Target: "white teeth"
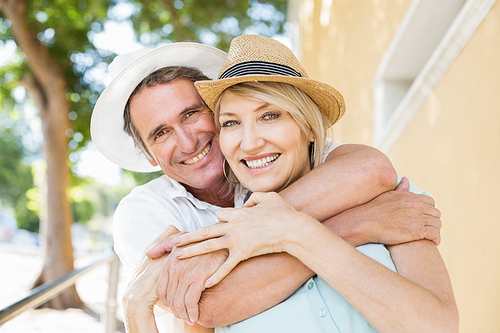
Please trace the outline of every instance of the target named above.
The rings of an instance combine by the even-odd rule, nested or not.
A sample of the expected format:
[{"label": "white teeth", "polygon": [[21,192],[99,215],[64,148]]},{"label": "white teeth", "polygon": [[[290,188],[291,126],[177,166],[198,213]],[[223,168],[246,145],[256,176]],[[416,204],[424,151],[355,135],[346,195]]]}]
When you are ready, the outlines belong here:
[{"label": "white teeth", "polygon": [[256,160],[249,161],[245,161],[247,166],[251,169],[254,169],[264,167],[270,164],[276,160],[279,156],[281,154],[274,154],[276,155],[268,156],[268,157]]},{"label": "white teeth", "polygon": [[185,161],[182,163],[189,165],[193,164],[197,162],[207,155],[207,154],[210,150],[211,146],[211,144],[210,144],[198,155],[192,159],[187,161]]}]

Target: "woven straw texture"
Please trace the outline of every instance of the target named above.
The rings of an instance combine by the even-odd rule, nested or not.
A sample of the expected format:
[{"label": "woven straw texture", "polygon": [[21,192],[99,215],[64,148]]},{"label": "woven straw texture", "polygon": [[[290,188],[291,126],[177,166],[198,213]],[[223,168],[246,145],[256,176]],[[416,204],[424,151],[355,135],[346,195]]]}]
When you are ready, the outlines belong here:
[{"label": "woven straw texture", "polygon": [[253,61],[259,61],[287,66],[299,73],[303,77],[276,75],[245,75],[216,80],[206,81],[199,81],[195,83],[197,89],[200,94],[208,106],[213,110],[216,102],[225,89],[238,83],[255,81],[280,82],[291,84],[302,90],[312,98],[326,115],[332,125],[342,117],[345,111],[345,104],[342,95],[332,87],[323,83],[309,78],[303,67],[288,47],[281,43],[270,38],[254,35],[243,35],[233,39],[226,59],[219,72],[219,77],[225,72],[236,65]]}]

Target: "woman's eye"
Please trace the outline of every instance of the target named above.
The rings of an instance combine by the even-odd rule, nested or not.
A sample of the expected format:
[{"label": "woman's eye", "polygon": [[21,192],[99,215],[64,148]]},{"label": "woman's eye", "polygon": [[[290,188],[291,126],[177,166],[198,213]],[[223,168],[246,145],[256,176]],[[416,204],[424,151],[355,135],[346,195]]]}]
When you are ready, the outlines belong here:
[{"label": "woman's eye", "polygon": [[267,120],[273,120],[279,117],[281,115],[278,113],[273,112],[269,112],[265,114],[262,117],[262,119]]},{"label": "woman's eye", "polygon": [[237,125],[237,121],[233,120],[229,120],[231,121],[226,121],[222,123],[221,122],[221,127],[230,127],[236,125]]},{"label": "woman's eye", "polygon": [[188,118],[195,114],[197,112],[195,111],[190,111],[186,113],[185,117]]}]

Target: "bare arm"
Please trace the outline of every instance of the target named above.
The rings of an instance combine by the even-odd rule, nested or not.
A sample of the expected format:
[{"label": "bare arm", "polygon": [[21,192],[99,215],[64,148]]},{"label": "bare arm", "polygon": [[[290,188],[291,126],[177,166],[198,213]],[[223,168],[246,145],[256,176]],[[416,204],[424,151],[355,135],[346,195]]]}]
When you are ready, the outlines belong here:
[{"label": "bare arm", "polygon": [[[387,157],[374,148],[360,145],[343,145],[332,151],[326,161],[279,194],[294,207],[322,221],[347,209],[365,203],[380,194],[394,188],[396,183],[396,173]],[[234,323],[258,314],[283,301],[299,288],[305,281],[315,274],[295,258],[285,253],[262,257],[253,258],[242,263],[219,284],[203,292],[199,305],[200,314],[198,322],[209,327],[218,327]],[[345,223],[350,223],[350,228],[344,228],[344,236],[355,242],[360,238],[367,239],[358,228],[351,227],[355,222],[346,214],[340,218],[332,219],[327,225],[332,228],[338,228]],[[260,277],[249,279],[249,276]]]},{"label": "bare arm", "polygon": [[267,253],[286,251],[299,259],[319,275],[351,304],[377,331],[390,332],[458,332],[458,314],[449,278],[444,264],[434,243],[426,240],[413,242],[392,246],[390,251],[399,274],[394,272],[363,254],[337,236],[308,215],[296,211],[274,193],[254,193],[249,202],[258,206],[241,209],[223,209],[218,212],[219,220],[229,222],[212,226],[184,235],[179,239],[179,243],[184,245],[206,239],[204,242],[187,247],[179,254],[181,258],[208,252],[221,248],[229,249],[230,254],[227,260],[209,280],[215,284],[226,276],[240,261]]},{"label": "bare arm", "polygon": [[[324,163],[290,186],[280,194],[293,206],[311,215],[317,219],[323,220],[342,211],[369,201],[378,195],[394,188],[396,181],[396,174],[388,158],[376,149],[360,145],[343,145],[331,152]],[[201,297],[198,321],[205,326],[216,327],[233,323],[253,316],[279,303],[289,296],[314,274],[296,259],[286,254],[276,254],[269,258],[254,258],[243,263],[219,285],[204,292]],[[197,310],[187,305],[186,310],[178,311],[180,318],[187,319],[185,313],[194,313],[197,318]],[[258,279],[248,279],[252,275],[261,277]],[[335,223],[340,223],[342,219],[337,219]],[[188,291],[189,285],[182,288]],[[198,279],[207,279],[206,275]],[[182,291],[175,296],[183,295]],[[238,307],[235,303],[243,305]],[[359,228],[355,231],[359,234]]]},{"label": "bare arm", "polygon": [[[185,320],[193,319],[209,327],[217,327],[233,323],[253,316],[279,303],[288,297],[310,277],[314,274],[297,260],[286,254],[276,254],[269,258],[254,258],[243,263],[219,285],[204,292],[198,308],[197,300],[201,298],[192,295],[203,292],[203,284],[209,275],[201,273],[197,276],[183,270],[177,274],[190,274],[193,280],[183,279],[181,285],[169,289],[177,291],[168,297],[163,297],[165,304],[170,307],[176,316]],[[326,162],[286,189],[282,195],[290,202],[318,218],[337,213],[347,208],[349,199],[357,204],[371,199],[375,195],[388,189],[392,189],[395,181],[395,173],[387,157],[374,148],[357,145],[344,145],[334,150],[328,157]],[[367,237],[366,232],[377,234],[377,227],[366,228],[366,216],[370,216],[370,220],[375,225],[385,227],[388,218],[381,219],[372,214],[379,203],[375,202],[334,217],[327,221],[327,226],[334,231],[342,231],[342,236],[354,245],[370,242],[380,241],[380,239]],[[401,209],[390,218],[401,220]],[[318,202],[330,209],[330,214],[319,208]],[[399,242],[422,238],[421,233],[416,238],[401,238]],[[388,236],[392,233],[386,228],[382,234]],[[253,275],[262,277],[258,279],[248,279]],[[363,190],[365,184],[373,191]],[[405,224],[392,224],[398,227]],[[409,208],[404,204],[399,207]],[[351,187],[355,190],[344,190]],[[159,290],[160,295],[166,292]],[[359,213],[360,210],[368,213]],[[172,308],[177,304],[177,309]]]},{"label": "bare arm", "polygon": [[[378,331],[382,332],[458,332],[458,314],[449,278],[444,264],[435,245],[427,240],[412,242],[394,246],[390,252],[399,273],[394,272],[365,256],[331,233],[318,230],[309,234],[295,234],[290,242],[284,242],[291,245],[286,251],[297,256],[331,285]],[[312,226],[324,227],[313,222]],[[312,243],[306,239],[315,239]]]},{"label": "bare arm", "polygon": [[[313,276],[313,272],[289,255],[283,253],[266,255],[264,260],[258,260],[264,258],[252,258],[237,266],[228,277],[215,286],[206,290],[202,295],[200,303],[201,323],[208,326],[221,326],[245,319],[266,310],[284,300],[309,278]],[[392,191],[383,194],[368,203],[356,208],[351,209],[327,220],[323,223],[332,231],[341,235],[350,244],[354,246],[370,243],[396,244],[413,240],[427,238],[439,242],[439,230],[441,226],[440,213],[434,206],[433,198],[408,192],[409,183],[407,179],[403,178],[396,191]],[[262,270],[273,272],[273,277],[268,280],[261,279]],[[252,280],[253,284],[241,283],[237,280],[246,278]],[[225,290],[238,290],[237,293],[224,293]],[[250,263],[257,265],[263,262],[263,266],[251,267]],[[230,308],[226,308],[226,302],[234,305]]]},{"label": "bare arm", "polygon": [[347,209],[361,205],[371,200],[380,194],[395,188],[397,179],[397,175],[389,159],[382,153],[376,149],[368,146],[351,144],[347,144],[334,149],[328,156],[323,164],[317,167],[280,193],[281,197],[296,209],[305,213],[320,221],[323,221]]}]

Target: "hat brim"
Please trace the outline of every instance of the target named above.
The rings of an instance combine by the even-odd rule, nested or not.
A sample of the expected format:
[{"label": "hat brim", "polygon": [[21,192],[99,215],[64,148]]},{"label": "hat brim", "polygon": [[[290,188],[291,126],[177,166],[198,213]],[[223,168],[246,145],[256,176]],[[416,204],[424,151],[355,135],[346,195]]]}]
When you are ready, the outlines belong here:
[{"label": "hat brim", "polygon": [[200,70],[209,78],[216,78],[221,67],[226,57],[226,53],[213,47],[197,43],[173,43],[156,48],[142,55],[121,70],[101,94],[94,108],[91,120],[91,137],[96,147],[106,158],[125,169],[137,172],[151,172],[160,170],[160,168],[152,166],[140,149],[136,148],[132,139],[123,129],[124,124],[123,115],[125,106],[131,94],[138,84],[148,75],[158,69],[169,66],[183,66],[196,68]]},{"label": "hat brim", "polygon": [[248,75],[224,79],[208,81],[199,81],[195,83],[195,86],[209,108],[213,110],[218,99],[225,89],[237,84],[247,82],[280,82],[292,85],[300,89],[310,97],[320,108],[330,122],[330,126],[337,122],[342,117],[345,112],[345,103],[343,97],[337,90],[330,86],[321,82],[309,78],[275,75]]}]

